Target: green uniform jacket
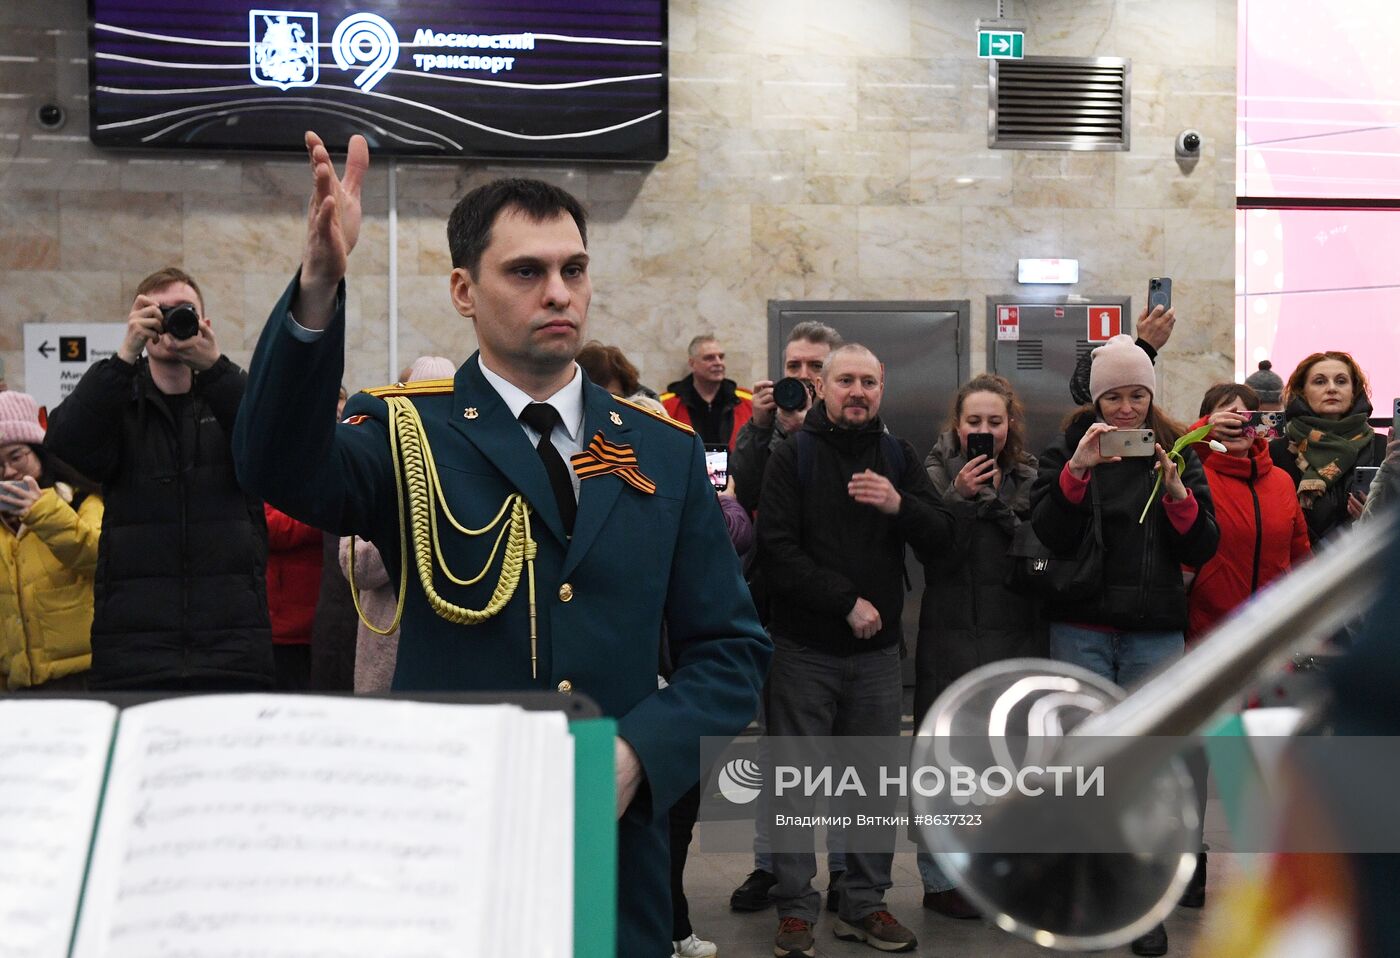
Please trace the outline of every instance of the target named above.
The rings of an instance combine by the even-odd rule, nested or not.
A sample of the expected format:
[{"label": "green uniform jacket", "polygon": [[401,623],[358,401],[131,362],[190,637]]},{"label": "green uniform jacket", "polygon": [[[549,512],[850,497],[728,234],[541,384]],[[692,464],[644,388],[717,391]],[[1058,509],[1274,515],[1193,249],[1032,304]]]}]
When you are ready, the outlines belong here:
[{"label": "green uniform jacket", "polygon": [[[413,394],[449,505],[460,524],[475,529],[489,524],[508,495],[520,491],[533,509],[539,676],[531,678],[526,576],[504,611],[478,626],[453,625],[435,615],[411,566],[393,688],[405,691],[571,689],[594,698],[638,754],[647,780],[619,826],[619,955],[635,958],[671,953],[666,811],[699,777],[699,739],[741,732],[754,713],[772,649],[754,610],[706,472],[702,445],[690,431],[653,417],[585,381],[583,445],[596,435],[636,451],[639,471],[657,487],[649,496],[611,474],[583,478],[574,535],[567,540],[541,460],[503,401],[484,379],[475,354],[439,392]],[[361,393],[346,404],[345,423],[334,425],[336,393],[343,373],[344,319],[343,286],[334,321],[320,338],[308,344],[292,336],[288,323],[296,279],[274,309],[257,347],[234,437],[235,458],[243,487],[299,520],[328,531],[371,539],[397,584],[402,542],[384,399]],[[448,565],[461,580],[474,578],[486,562],[496,536],[472,538],[457,533],[439,516],[438,536]],[[499,558],[480,584],[455,586],[436,569],[435,587],[448,601],[477,610],[484,607],[498,576]],[[657,663],[664,625],[677,666],[667,689],[657,690]]]}]

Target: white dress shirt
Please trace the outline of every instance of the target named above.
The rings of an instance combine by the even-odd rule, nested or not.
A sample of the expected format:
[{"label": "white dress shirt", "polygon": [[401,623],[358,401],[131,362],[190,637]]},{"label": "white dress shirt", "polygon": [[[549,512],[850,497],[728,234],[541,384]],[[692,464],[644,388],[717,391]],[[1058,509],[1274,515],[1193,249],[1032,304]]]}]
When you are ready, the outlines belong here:
[{"label": "white dress shirt", "polygon": [[[574,363],[572,380],[544,401],[559,413],[560,421],[554,428],[550,437],[551,442],[568,465],[572,456],[583,451],[582,433],[584,413],[583,404],[583,379],[578,366]],[[490,369],[484,359],[480,359],[480,368],[489,385],[496,391],[516,419],[532,447],[538,446],[540,435],[518,418],[525,407],[536,400]],[[570,467],[570,477],[576,500],[580,490],[580,480],[576,472]]]}]

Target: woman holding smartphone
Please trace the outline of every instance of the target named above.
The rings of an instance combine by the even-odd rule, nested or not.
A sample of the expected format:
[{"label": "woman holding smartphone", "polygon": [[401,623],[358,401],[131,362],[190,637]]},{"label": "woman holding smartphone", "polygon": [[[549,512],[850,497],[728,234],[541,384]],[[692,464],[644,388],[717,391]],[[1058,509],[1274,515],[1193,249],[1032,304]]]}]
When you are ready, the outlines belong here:
[{"label": "woman holding smartphone", "polygon": [[[1071,415],[1063,437],[1042,454],[1031,495],[1033,531],[1043,544],[1058,556],[1073,558],[1086,537],[1091,537],[1097,512],[1104,547],[1101,582],[1097,593],[1072,602],[1050,600],[1046,608],[1052,657],[1081,666],[1122,686],[1131,687],[1183,652],[1188,613],[1181,565],[1202,566],[1215,553],[1219,537],[1205,475],[1197,457],[1188,449],[1183,454],[1185,467],[1180,471],[1163,449],[1174,444],[1183,431],[1154,405],[1156,381],[1152,362],[1130,337],[1119,335],[1093,351],[1090,378],[1092,404]],[[1168,950],[1165,928],[1160,925],[1131,945],[1135,955],[1162,955]],[[1148,443],[1142,429],[1151,429],[1153,442]],[[1161,488],[1153,492],[1160,471]]]},{"label": "woman holding smartphone", "polygon": [[[1248,385],[1222,382],[1209,388],[1203,398],[1197,425],[1212,424],[1211,443],[1197,443],[1194,448],[1203,463],[1220,533],[1220,544],[1214,556],[1194,572],[1188,595],[1188,648],[1257,591],[1307,557],[1311,550],[1306,524],[1289,475],[1274,466],[1269,453],[1269,441],[1252,427],[1251,415],[1262,405],[1259,395]],[[1202,845],[1195,874],[1179,902],[1186,907],[1204,907],[1208,855]],[[1207,765],[1204,752],[1198,749],[1187,755],[1187,764],[1195,781],[1198,812],[1203,820],[1205,811]],[[1224,451],[1212,450],[1212,443]]]},{"label": "woman holding smartphone", "polygon": [[7,689],[83,689],[91,658],[90,633],[93,614],[93,576],[97,561],[103,505],[94,488],[65,465],[50,456],[42,446],[46,428],[39,407],[29,394],[0,391],[0,479],[0,635],[0,675]]},{"label": "woman holding smartphone", "polygon": [[[1030,518],[1030,489],[1036,477],[1036,458],[1025,449],[1024,412],[1010,382],[1000,376],[985,373],[970,380],[957,391],[947,425],[923,463],[933,484],[955,517],[955,547],[923,558],[927,582],[922,601],[917,651],[914,709],[917,724],[941,692],[962,675],[987,662],[1020,657],[1045,657],[1049,646],[1035,600],[1008,590],[1004,584],[1011,569],[1007,551],[1017,526]],[[924,887],[924,907],[956,919],[977,917],[977,911],[958,893],[927,852],[919,852],[918,864]]]},{"label": "woman holding smartphone", "polygon": [[1372,411],[1366,377],[1349,353],[1328,350],[1305,357],[1289,378],[1285,390],[1286,434],[1270,444],[1271,460],[1292,478],[1313,545],[1361,517],[1368,493],[1355,483],[1358,467],[1379,467],[1385,458],[1385,442],[1366,422]]}]

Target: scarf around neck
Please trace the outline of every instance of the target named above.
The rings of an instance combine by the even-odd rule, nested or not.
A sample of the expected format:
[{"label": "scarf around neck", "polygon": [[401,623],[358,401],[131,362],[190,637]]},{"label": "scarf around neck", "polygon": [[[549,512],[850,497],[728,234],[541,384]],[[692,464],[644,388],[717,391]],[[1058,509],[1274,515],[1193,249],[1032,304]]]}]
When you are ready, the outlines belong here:
[{"label": "scarf around neck", "polygon": [[1290,451],[1296,454],[1296,463],[1302,474],[1297,487],[1298,500],[1304,509],[1310,509],[1316,500],[1352,470],[1361,452],[1372,443],[1374,432],[1367,422],[1369,406],[1363,399],[1353,406],[1351,414],[1336,420],[1317,417],[1310,412],[1296,414],[1290,409],[1285,429]]}]

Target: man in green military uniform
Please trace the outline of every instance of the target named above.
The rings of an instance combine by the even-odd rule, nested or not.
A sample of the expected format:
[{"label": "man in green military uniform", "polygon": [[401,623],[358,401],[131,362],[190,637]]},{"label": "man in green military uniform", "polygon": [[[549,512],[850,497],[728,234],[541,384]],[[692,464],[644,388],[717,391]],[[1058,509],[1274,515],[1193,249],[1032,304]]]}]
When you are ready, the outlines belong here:
[{"label": "man in green military uniform", "polygon": [[[306,135],[315,178],[301,269],[274,310],[257,346],[235,436],[235,453],[244,486],[289,514],[318,527],[371,539],[398,580],[402,631],[393,688],[404,691],[557,689],[588,694],[619,724],[616,747],[619,824],[619,955],[635,958],[670,954],[665,812],[699,775],[699,737],[736,735],[753,716],[772,646],[759,625],[705,472],[703,448],[691,431],[610,396],[589,382],[573,361],[582,341],[591,292],[584,213],[570,194],[537,180],[499,180],[464,197],[450,217],[451,299],[458,313],[474,322],[480,349],[448,380],[370,390],[347,403],[345,423],[331,426],[344,361],[344,274],[360,228],[360,184],[369,162],[364,139],[352,137],[343,177],[338,177],[319,137]],[[677,666],[669,687],[657,690],[656,670],[663,627]]]}]

